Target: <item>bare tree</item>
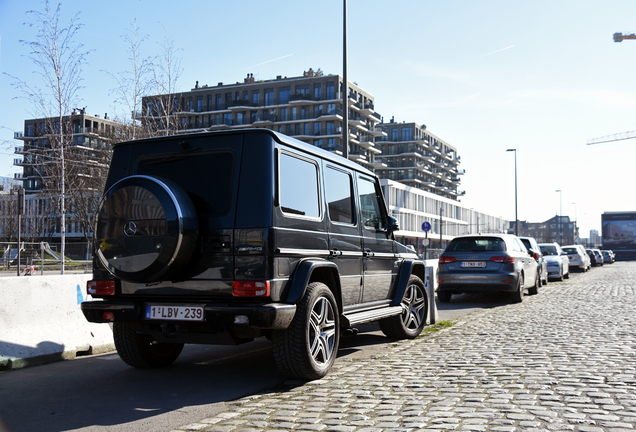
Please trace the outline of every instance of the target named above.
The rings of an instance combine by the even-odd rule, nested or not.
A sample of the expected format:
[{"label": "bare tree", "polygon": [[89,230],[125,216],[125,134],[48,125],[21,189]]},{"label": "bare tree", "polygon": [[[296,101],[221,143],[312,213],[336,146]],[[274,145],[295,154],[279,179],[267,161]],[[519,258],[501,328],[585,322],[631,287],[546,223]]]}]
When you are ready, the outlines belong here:
[{"label": "bare tree", "polygon": [[34,85],[21,78],[13,77],[15,87],[19,88],[32,103],[36,112],[40,117],[56,119],[55,124],[50,125],[49,145],[50,149],[49,155],[42,155],[50,160],[51,173],[48,188],[58,198],[60,223],[61,243],[62,275],[64,272],[66,223],[65,219],[66,215],[65,197],[69,177],[66,171],[66,158],[67,148],[71,146],[72,133],[65,121],[78,101],[78,92],[81,88],[81,71],[89,53],[82,44],[77,42],[78,32],[83,26],[79,21],[79,13],[73,16],[65,26],[60,23],[61,13],[61,4],[52,9],[48,0],[44,0],[44,12],[32,11],[26,12],[34,17],[34,22],[28,24],[37,31],[33,41],[19,41],[30,50],[28,57],[35,67],[34,72],[39,75],[42,81],[40,86]]},{"label": "bare tree", "polygon": [[131,70],[121,72],[116,74],[106,71],[110,76],[115,79],[117,86],[112,91],[116,96],[116,101],[124,106],[130,114],[129,121],[126,116],[118,121],[126,124],[130,124],[131,139],[147,136],[142,130],[139,134],[139,130],[143,125],[139,120],[142,115],[141,109],[142,97],[147,94],[151,87],[151,77],[153,70],[152,58],[142,56],[142,44],[147,40],[147,36],[141,37],[139,34],[139,28],[135,21],[131,24],[130,28],[122,37],[127,47],[128,58]]},{"label": "bare tree", "polygon": [[153,67],[153,77],[152,81],[154,90],[157,96],[152,98],[152,109],[146,108],[146,118],[152,116],[156,116],[160,121],[149,124],[156,132],[168,135],[180,129],[179,118],[179,114],[181,110],[181,95],[177,90],[177,84],[183,70],[181,66],[181,60],[177,55],[177,50],[174,45],[174,41],[165,35],[163,42],[160,44],[161,50],[160,55],[156,57]]}]

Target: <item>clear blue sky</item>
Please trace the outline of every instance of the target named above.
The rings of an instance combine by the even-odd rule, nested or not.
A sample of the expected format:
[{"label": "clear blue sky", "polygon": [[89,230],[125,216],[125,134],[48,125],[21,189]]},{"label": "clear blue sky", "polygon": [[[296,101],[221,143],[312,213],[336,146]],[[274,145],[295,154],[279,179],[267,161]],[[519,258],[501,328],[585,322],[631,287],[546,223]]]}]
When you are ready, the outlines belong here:
[{"label": "clear blue sky", "polygon": [[[586,147],[589,138],[636,130],[636,40],[613,43],[613,32],[636,33],[636,2],[628,0],[569,1],[541,0],[530,2],[508,1],[349,0],[349,79],[374,95],[376,110],[387,120],[418,122],[459,150],[466,173],[459,188],[467,192],[461,203],[486,213],[514,220],[514,155],[507,148],[517,148],[519,219],[538,223],[562,212],[579,222],[583,238],[593,229],[601,230],[600,215],[605,211],[636,211],[634,172],[636,168],[636,139]],[[106,3],[70,0],[61,2],[65,22],[78,11],[85,27],[79,32],[85,46],[93,50],[84,69],[81,105],[91,114],[123,112],[110,92],[116,85],[104,70],[115,73],[129,69],[122,35],[134,20],[148,38],[143,48],[147,56],[158,55],[159,43],[167,32],[178,48],[184,70],[179,84],[182,90],[191,89],[197,80],[202,84],[241,82],[249,72],[259,79],[298,76],[310,67],[334,74],[342,73],[342,0],[214,1],[112,0]],[[40,0],[0,0],[0,71],[34,80],[33,68],[19,39],[33,40],[34,32],[23,24],[31,19],[25,11],[43,9]],[[20,96],[6,75],[0,75],[0,176],[22,171],[13,166],[14,131],[22,131],[24,119],[32,117],[28,101],[13,99]]]}]

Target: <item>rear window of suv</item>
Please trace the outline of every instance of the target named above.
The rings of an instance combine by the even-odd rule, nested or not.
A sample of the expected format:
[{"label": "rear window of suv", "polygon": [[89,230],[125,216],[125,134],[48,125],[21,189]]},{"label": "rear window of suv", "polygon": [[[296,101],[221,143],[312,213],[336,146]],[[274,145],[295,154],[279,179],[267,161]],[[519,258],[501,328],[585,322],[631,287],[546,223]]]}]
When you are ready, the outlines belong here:
[{"label": "rear window of suv", "polygon": [[454,239],[448,246],[446,250],[448,252],[470,252],[493,251],[505,251],[506,248],[504,240],[497,238],[486,238],[480,237],[478,238],[470,238]]},{"label": "rear window of suv", "polygon": [[222,216],[228,213],[231,208],[233,191],[232,190],[235,160],[234,153],[229,151],[198,153],[190,155],[177,154],[173,155],[164,155],[160,157],[141,159],[138,163],[137,174],[153,176],[170,180],[178,185],[187,192],[198,213],[214,216]]},{"label": "rear window of suv", "polygon": [[563,252],[564,251],[568,254],[579,254],[579,251],[575,248],[563,248]]}]

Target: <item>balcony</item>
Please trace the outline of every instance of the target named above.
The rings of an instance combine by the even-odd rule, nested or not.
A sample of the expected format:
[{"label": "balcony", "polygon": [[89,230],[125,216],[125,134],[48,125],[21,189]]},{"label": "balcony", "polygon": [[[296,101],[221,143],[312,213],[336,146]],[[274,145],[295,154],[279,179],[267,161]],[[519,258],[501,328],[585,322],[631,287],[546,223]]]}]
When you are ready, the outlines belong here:
[{"label": "balcony", "polygon": [[23,132],[14,132],[14,139],[24,139],[24,135]]}]

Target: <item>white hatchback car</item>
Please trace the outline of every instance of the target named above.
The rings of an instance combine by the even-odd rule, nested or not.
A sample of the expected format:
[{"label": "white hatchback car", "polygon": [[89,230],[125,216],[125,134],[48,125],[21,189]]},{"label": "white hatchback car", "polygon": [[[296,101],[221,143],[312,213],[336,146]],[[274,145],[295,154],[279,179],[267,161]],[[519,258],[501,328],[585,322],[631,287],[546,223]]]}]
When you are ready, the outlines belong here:
[{"label": "white hatchback car", "polygon": [[589,256],[582,245],[569,245],[562,248],[567,254],[569,259],[569,266],[578,268],[580,271],[585,272],[591,268],[591,261]]},{"label": "white hatchback car", "polygon": [[539,246],[548,264],[548,277],[550,278],[557,279],[562,281],[565,278],[569,278],[569,260],[566,252],[563,251],[558,243],[554,242],[555,243],[540,243]]}]

